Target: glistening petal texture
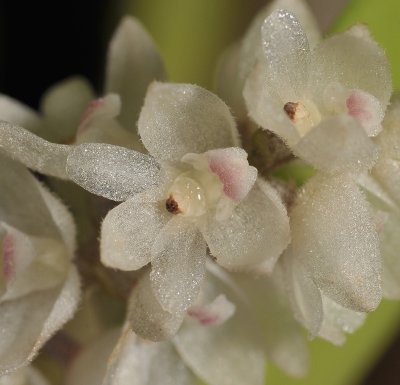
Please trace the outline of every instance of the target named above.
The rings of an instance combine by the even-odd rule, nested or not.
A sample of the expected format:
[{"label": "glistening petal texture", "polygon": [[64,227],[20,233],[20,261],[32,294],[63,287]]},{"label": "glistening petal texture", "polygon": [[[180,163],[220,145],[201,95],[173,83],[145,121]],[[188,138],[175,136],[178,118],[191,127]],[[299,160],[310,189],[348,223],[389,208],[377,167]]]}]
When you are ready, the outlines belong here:
[{"label": "glistening petal texture", "polygon": [[391,73],[388,60],[383,49],[371,38],[366,38],[363,36],[357,36],[351,29],[323,41],[315,50],[312,55],[312,61],[311,68],[312,76],[310,77],[309,92],[318,95],[322,95],[322,88],[331,82],[337,82],[349,89],[357,89],[369,93],[379,100],[383,112],[388,105],[392,90],[391,77]]},{"label": "glistening petal texture", "polygon": [[79,77],[71,77],[56,84],[46,91],[42,99],[40,105],[40,109],[43,115],[43,120],[46,127],[46,133],[45,138],[49,140],[61,143],[72,143],[79,125],[80,118],[87,105],[94,97],[94,92],[90,84],[86,79]]},{"label": "glistening petal texture", "polygon": [[316,168],[326,172],[333,173],[354,170],[358,171],[371,169],[377,158],[377,149],[373,142],[369,139],[363,127],[351,117],[343,115],[331,118],[325,120],[315,127],[299,141],[297,145],[293,147],[293,152],[299,157]]},{"label": "glistening petal texture", "polygon": [[261,31],[264,51],[266,59],[268,84],[264,84],[275,89],[283,101],[288,101],[297,100],[302,96],[309,77],[309,67],[311,58],[308,40],[305,33],[296,17],[291,13],[285,10],[277,10],[270,15],[265,21]]},{"label": "glistening petal texture", "polygon": [[134,289],[129,299],[128,306],[129,310],[127,319],[133,331],[142,338],[148,340],[157,342],[169,339],[175,335],[182,323],[185,313],[183,312],[173,314],[164,310],[155,295],[152,287],[148,272],[146,272],[140,279],[140,281]]},{"label": "glistening petal texture", "polygon": [[119,119],[125,128],[136,134],[137,130],[136,125],[139,114],[148,85],[154,80],[163,80],[165,77],[165,69],[161,58],[153,40],[148,34],[138,20],[131,17],[125,17],[121,22],[112,39],[109,46],[106,68],[106,78],[105,91],[117,93],[121,96],[122,104],[122,110]]},{"label": "glistening petal texture", "polygon": [[73,181],[92,193],[117,201],[122,201],[127,199],[140,192],[144,191],[157,184],[159,180],[159,167],[156,161],[150,156],[131,150],[122,147],[97,143],[90,143],[88,144],[82,144],[74,148],[67,160],[67,171],[68,175]]},{"label": "glistening petal texture", "polygon": [[139,133],[143,142],[149,153],[159,160],[180,160],[186,153],[202,153],[212,149],[239,146],[238,134],[234,120],[226,104],[214,94],[196,85],[184,84],[174,84],[153,82],[149,88],[145,100],[138,122]]},{"label": "glistening petal texture", "polygon": [[253,188],[246,197],[235,209],[230,218],[220,221],[209,215],[208,220],[202,231],[211,253],[220,265],[230,269],[242,269],[263,262],[266,268],[271,271],[277,259],[289,243],[289,222],[285,208],[277,193],[270,185],[259,178]]},{"label": "glistening petal texture", "polygon": [[109,211],[103,222],[101,232],[101,242],[100,247],[102,263],[107,266],[123,270],[136,270],[150,262],[151,256],[151,248],[158,234],[169,219],[170,215],[161,205],[159,202],[148,202],[142,199],[139,194]]},{"label": "glistening petal texture", "polygon": [[285,102],[281,101],[279,97],[271,87],[267,86],[267,77],[265,61],[259,60],[255,65],[246,82],[243,93],[250,118],[263,128],[272,131],[283,139],[288,145],[292,147],[299,141],[300,137],[298,132],[283,109]]},{"label": "glistening petal texture", "polygon": [[35,135],[21,127],[2,121],[0,121],[0,151],[12,158],[24,164],[35,171],[48,175],[65,179],[67,178],[65,170],[67,157],[70,150],[70,146],[51,143]]},{"label": "glistening petal texture", "polygon": [[206,244],[201,234],[196,227],[182,218],[177,217],[170,220],[160,233],[156,239],[152,249],[152,270],[150,276],[152,283],[153,290],[163,309],[172,313],[177,313],[185,311],[196,299],[200,289],[200,285],[203,280],[205,272],[206,254]]},{"label": "glistening petal texture", "polygon": [[108,365],[107,372],[103,385],[196,385],[197,381],[181,359],[170,342],[152,343],[142,340],[131,332],[127,331],[121,337],[112,355]]},{"label": "glistening petal texture", "polygon": [[48,381],[42,375],[39,371],[32,366],[28,366],[23,368],[22,368],[17,371],[12,373],[13,374],[5,375],[0,377],[0,385],[50,385]]},{"label": "glistening petal texture", "polygon": [[304,189],[292,211],[291,222],[293,255],[301,261],[323,293],[343,306],[356,311],[371,311],[377,307],[381,299],[381,259],[379,251],[379,242],[368,204],[350,174],[341,174],[333,176],[326,176],[322,174],[317,174],[305,185]]}]

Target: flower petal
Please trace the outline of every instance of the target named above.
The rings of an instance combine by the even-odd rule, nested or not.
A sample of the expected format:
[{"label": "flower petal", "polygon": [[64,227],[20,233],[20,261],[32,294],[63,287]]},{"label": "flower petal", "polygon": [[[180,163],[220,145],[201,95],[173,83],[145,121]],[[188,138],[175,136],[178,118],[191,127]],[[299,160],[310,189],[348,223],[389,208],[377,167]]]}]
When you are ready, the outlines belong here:
[{"label": "flower petal", "polygon": [[36,111],[14,99],[6,95],[0,94],[0,119],[17,125],[25,128],[32,132],[36,133],[40,131],[43,123],[40,118]]},{"label": "flower petal", "polygon": [[297,145],[293,147],[293,152],[299,157],[318,169],[331,173],[354,170],[363,170],[371,169],[377,158],[377,149],[374,144],[368,137],[363,127],[352,118],[344,115],[327,119],[315,127],[299,141]]},{"label": "flower petal", "polygon": [[101,242],[100,247],[102,263],[107,266],[124,270],[136,270],[150,262],[151,256],[151,249],[155,239],[163,227],[170,218],[170,214],[161,206],[159,202],[148,202],[139,194],[109,211],[103,222],[101,232]]},{"label": "flower petal", "polygon": [[187,84],[174,84],[153,82],[149,88],[145,100],[138,122],[139,133],[143,142],[149,153],[158,159],[170,161],[179,160],[187,153],[202,153],[212,149],[239,146],[238,133],[232,116],[226,104],[214,94],[198,86]]},{"label": "flower petal", "polygon": [[51,141],[62,143],[71,143],[78,128],[80,118],[87,105],[94,97],[94,92],[90,84],[85,78],[79,77],[70,77],[54,85],[44,94],[40,103],[40,109],[43,115],[44,123],[46,127],[46,134],[45,138]]},{"label": "flower petal", "polygon": [[103,385],[196,385],[197,382],[192,374],[184,364],[171,343],[170,342],[152,343],[142,340],[127,330],[122,336],[112,355],[107,369],[107,373]]},{"label": "flower petal", "polygon": [[12,158],[24,164],[35,171],[52,176],[63,178],[67,178],[65,170],[66,164],[66,159],[70,150],[70,146],[51,143],[33,134],[21,127],[2,121],[0,121],[0,151]]},{"label": "flower petal", "polygon": [[163,63],[154,42],[137,19],[130,17],[125,17],[121,22],[110,43],[108,50],[108,56],[106,68],[106,80],[105,89],[106,93],[112,92],[120,95],[122,100],[122,111],[119,119],[125,128],[136,134],[136,124],[148,85],[154,80],[162,80],[165,76],[165,71]]},{"label": "flower petal", "polygon": [[67,172],[69,177],[75,182],[90,192],[107,198],[112,200],[121,201],[125,200],[137,193],[148,189],[158,183],[159,179],[159,167],[155,160],[150,156],[131,150],[113,145],[88,143],[76,146],[68,157],[67,166]]},{"label": "flower petal", "polygon": [[289,146],[293,146],[300,140],[300,135],[284,111],[284,104],[276,94],[272,88],[268,86],[265,61],[259,60],[254,67],[246,82],[243,93],[249,115],[255,122],[263,128],[271,131],[280,136]]},{"label": "flower petal", "polygon": [[357,312],[347,309],[336,303],[332,300],[325,296],[322,296],[323,302],[323,312],[324,316],[319,336],[327,340],[336,345],[343,345],[346,339],[345,333],[352,333],[362,325],[366,317],[366,314]]},{"label": "flower petal", "polygon": [[309,66],[311,58],[308,40],[304,30],[295,16],[291,13],[285,10],[277,10],[270,15],[265,21],[261,31],[264,51],[266,58],[267,72],[268,86],[276,90],[281,99],[286,102],[299,100],[303,93],[309,77]]},{"label": "flower petal", "polygon": [[293,255],[301,261],[310,273],[317,286],[329,297],[343,306],[356,311],[371,311],[376,308],[381,299],[381,261],[377,234],[372,220],[367,202],[350,175],[344,174],[333,176],[317,175],[309,180],[292,211],[291,222]]},{"label": "flower petal", "polygon": [[206,253],[206,244],[200,232],[189,222],[184,219],[176,217],[170,220],[167,225],[163,228],[154,243],[152,251],[152,269],[150,277],[155,295],[164,310],[174,313],[183,312],[196,300],[205,271]]},{"label": "flower petal", "polygon": [[184,313],[173,314],[162,309],[161,305],[155,296],[151,284],[149,274],[146,272],[142,277],[130,296],[128,304],[129,307],[128,320],[133,331],[141,337],[148,340],[156,342],[169,339],[176,334],[184,318]]},{"label": "flower petal", "polygon": [[312,59],[310,85],[310,92],[314,92],[315,95],[322,95],[322,88],[331,82],[336,82],[351,90],[361,90],[373,96],[378,99],[381,105],[381,109],[384,111],[388,105],[392,90],[391,77],[391,72],[387,58],[383,49],[371,38],[364,35],[360,36],[351,29],[340,34],[335,35],[323,41],[315,50],[312,55]]},{"label": "flower petal", "polygon": [[230,218],[219,222],[213,217],[209,217],[206,225],[203,229],[203,233],[212,254],[220,265],[230,269],[246,268],[262,262],[267,262],[268,271],[271,271],[276,261],[289,242],[289,223],[286,211],[276,191],[266,182],[259,179],[253,188],[242,202],[238,205]]},{"label": "flower petal", "polygon": [[27,366],[16,371],[11,374],[1,376],[0,381],[0,385],[51,385],[42,375],[39,371],[32,366]]}]

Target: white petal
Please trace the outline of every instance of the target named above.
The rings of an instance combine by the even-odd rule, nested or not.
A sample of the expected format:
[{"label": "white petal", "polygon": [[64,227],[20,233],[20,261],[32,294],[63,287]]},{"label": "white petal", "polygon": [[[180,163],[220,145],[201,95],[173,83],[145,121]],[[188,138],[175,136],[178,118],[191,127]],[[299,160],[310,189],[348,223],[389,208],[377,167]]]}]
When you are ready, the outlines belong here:
[{"label": "white petal", "polygon": [[153,82],[149,88],[145,100],[138,122],[139,133],[144,144],[150,154],[161,160],[180,160],[186,153],[202,153],[212,149],[239,146],[238,133],[232,116],[226,104],[214,94],[198,86],[187,84],[174,84]]},{"label": "white petal", "polygon": [[66,164],[66,159],[70,150],[70,146],[51,143],[31,133],[23,128],[8,123],[0,120],[0,150],[12,158],[24,164],[35,171],[52,176],[63,178],[67,178],[65,170]]},{"label": "white petal", "polygon": [[358,311],[372,311],[379,304],[381,297],[381,263],[377,233],[364,197],[350,175],[343,174],[335,176],[316,175],[307,183],[294,208],[291,215],[292,243],[293,255],[300,260],[309,271],[318,287],[328,296],[343,306]]},{"label": "white petal", "polygon": [[151,282],[147,271],[142,277],[130,296],[128,304],[129,308],[128,321],[133,331],[141,337],[153,341],[160,341],[169,339],[176,334],[184,318],[184,313],[173,314],[163,310],[155,295],[151,286]]},{"label": "white petal", "polygon": [[352,29],[325,40],[316,48],[312,55],[312,59],[310,83],[310,92],[314,92],[315,95],[320,95],[322,91],[321,89],[331,82],[337,82],[349,89],[354,89],[361,90],[368,93],[378,99],[381,105],[381,110],[385,110],[392,92],[391,75],[389,64],[384,51],[377,43],[370,38],[365,38],[365,36],[357,36]]},{"label": "white petal", "polygon": [[200,285],[203,279],[205,271],[206,253],[206,244],[200,232],[189,222],[184,219],[176,217],[169,222],[161,231],[155,241],[152,251],[152,269],[150,277],[155,295],[158,299],[163,309],[172,313],[177,313],[185,311],[196,299],[200,289]]},{"label": "white petal", "polygon": [[210,216],[203,232],[204,236],[212,254],[222,266],[232,269],[245,268],[263,262],[267,262],[270,272],[277,259],[289,242],[289,223],[286,211],[276,191],[267,183],[259,179],[253,188],[243,201],[238,205],[230,218],[222,221],[218,221]]},{"label": "white petal", "polygon": [[138,152],[121,147],[111,145],[96,143],[97,144],[90,143],[80,145],[75,147],[68,158],[67,165],[67,172],[69,177],[75,182],[90,192],[94,193],[112,200],[121,201],[128,199],[137,193],[148,189],[158,183],[159,175],[159,166],[152,157]]},{"label": "white petal", "polygon": [[162,80],[165,76],[164,65],[153,40],[148,34],[138,20],[131,17],[125,17],[121,22],[114,35],[110,43],[106,68],[106,78],[105,91],[120,94],[122,101],[122,108],[120,119],[124,127],[136,133],[136,124],[148,85],[154,80]]},{"label": "white petal", "polygon": [[225,195],[237,202],[239,202],[245,198],[253,186],[257,178],[257,169],[249,165],[247,158],[247,154],[242,148],[228,148],[215,150],[211,150],[206,153],[210,170],[217,175],[223,184],[223,190]]},{"label": "white petal", "polygon": [[0,377],[0,385],[49,385],[49,382],[42,375],[39,371],[32,366],[28,366],[20,369],[12,374],[6,375]]},{"label": "white petal", "polygon": [[352,118],[344,115],[327,119],[315,127],[299,141],[297,145],[293,147],[293,152],[299,157],[316,168],[331,173],[354,170],[371,169],[375,162],[377,157],[377,150],[374,144],[368,137],[363,127],[356,121]]},{"label": "white petal", "polygon": [[336,345],[342,345],[346,339],[345,333],[352,333],[358,329],[363,323],[366,317],[366,314],[357,312],[347,309],[336,303],[327,297],[323,295],[323,310],[324,316],[319,336],[331,342]]},{"label": "white petal", "polygon": [[1,164],[0,171],[0,220],[14,227],[27,234],[56,238],[58,233],[47,206],[42,197],[38,188],[38,183],[30,172],[20,164],[6,157],[0,153],[0,160]]},{"label": "white petal", "polygon": [[41,119],[37,113],[33,110],[27,106],[12,98],[6,95],[0,94],[0,119],[17,125],[25,128],[32,132],[38,132],[41,130],[43,123]]},{"label": "white petal", "polygon": [[274,88],[284,102],[297,100],[302,96],[309,77],[309,67],[311,56],[307,37],[298,20],[292,13],[284,10],[278,10],[271,14],[265,21],[262,27],[262,35],[264,52],[267,60],[267,68],[268,86]]},{"label": "white petal", "polygon": [[284,111],[285,102],[283,102],[271,87],[268,87],[265,61],[259,60],[254,67],[247,80],[245,86],[243,93],[249,115],[258,125],[273,132],[279,136],[290,146],[294,146],[300,138],[299,134],[294,125]]},{"label": "white petal", "polygon": [[40,103],[40,109],[44,117],[43,118],[47,133],[46,139],[62,143],[69,143],[73,141],[79,124],[80,118],[90,100],[94,98],[94,91],[86,79],[79,77],[71,77],[56,84],[47,90]]},{"label": "white petal", "polygon": [[170,218],[171,215],[161,206],[159,202],[148,202],[142,199],[139,194],[109,211],[103,222],[101,232],[101,243],[100,247],[101,255],[101,261],[107,266],[124,270],[136,270],[150,262],[151,256],[151,248],[158,234]]},{"label": "white petal", "polygon": [[197,382],[194,377],[184,364],[171,343],[167,342],[157,343],[151,343],[142,340],[127,330],[122,336],[116,348],[111,357],[103,385],[196,385]]}]

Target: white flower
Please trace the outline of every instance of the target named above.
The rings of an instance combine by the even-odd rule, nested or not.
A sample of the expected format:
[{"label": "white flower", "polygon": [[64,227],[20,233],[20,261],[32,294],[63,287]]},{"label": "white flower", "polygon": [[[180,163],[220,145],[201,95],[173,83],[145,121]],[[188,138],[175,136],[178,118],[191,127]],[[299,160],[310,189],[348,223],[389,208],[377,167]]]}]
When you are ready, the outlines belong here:
[{"label": "white flower", "polygon": [[211,253],[221,265],[234,269],[255,265],[267,261],[269,271],[289,241],[288,221],[285,209],[275,191],[265,181],[257,180],[257,171],[247,163],[245,151],[234,147],[238,145],[236,127],[228,108],[218,97],[197,86],[153,83],[148,92],[138,123],[140,136],[151,156],[114,146],[98,144],[84,144],[76,147],[68,157],[67,171],[72,180],[94,193],[116,200],[127,200],[109,212],[103,223],[101,241],[101,259],[105,265],[125,270],[135,270],[152,262],[152,285],[159,300],[165,310],[172,313],[185,311],[196,298],[204,273],[207,244]]},{"label": "white flower", "polygon": [[262,29],[263,43],[265,58],[257,62],[246,83],[244,94],[248,110],[252,119],[263,128],[270,130],[283,138],[296,155],[309,163],[316,168],[328,172],[336,172],[346,170],[371,168],[376,157],[376,151],[372,142],[368,137],[379,133],[383,116],[391,94],[391,81],[389,67],[384,51],[373,41],[365,27],[357,26],[341,34],[336,35],[323,41],[313,49],[310,49],[308,39],[299,22],[289,11],[278,10],[265,20]]},{"label": "white flower", "polygon": [[72,218],[66,209],[60,202],[35,180],[33,176],[23,167],[1,155],[0,177],[1,181],[0,198],[0,254],[1,258],[0,285],[0,326],[2,333],[0,344],[0,373],[5,373],[28,364],[34,357],[43,344],[73,315],[79,299],[80,289],[78,274],[71,261],[75,245],[75,230]]},{"label": "white flower", "polygon": [[22,368],[11,374],[5,375],[0,377],[0,385],[49,385],[49,383],[42,375],[39,371],[32,366],[28,366],[23,368]]}]

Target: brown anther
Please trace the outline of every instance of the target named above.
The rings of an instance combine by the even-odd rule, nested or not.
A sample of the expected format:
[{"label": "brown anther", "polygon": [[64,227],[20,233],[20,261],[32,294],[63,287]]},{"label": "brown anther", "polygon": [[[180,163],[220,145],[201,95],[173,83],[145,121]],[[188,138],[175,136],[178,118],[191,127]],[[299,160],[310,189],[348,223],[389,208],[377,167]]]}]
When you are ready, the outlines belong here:
[{"label": "brown anther", "polygon": [[166,207],[167,211],[173,214],[177,214],[181,212],[181,211],[179,208],[178,204],[171,194],[167,200],[166,201]]},{"label": "brown anther", "polygon": [[298,102],[287,102],[284,106],[283,108],[286,113],[293,122],[295,119],[296,111],[299,104]]}]

